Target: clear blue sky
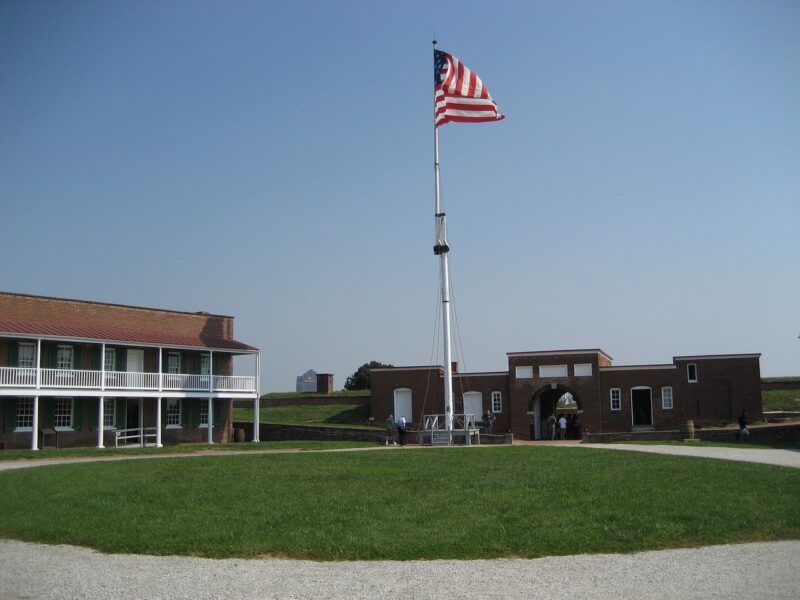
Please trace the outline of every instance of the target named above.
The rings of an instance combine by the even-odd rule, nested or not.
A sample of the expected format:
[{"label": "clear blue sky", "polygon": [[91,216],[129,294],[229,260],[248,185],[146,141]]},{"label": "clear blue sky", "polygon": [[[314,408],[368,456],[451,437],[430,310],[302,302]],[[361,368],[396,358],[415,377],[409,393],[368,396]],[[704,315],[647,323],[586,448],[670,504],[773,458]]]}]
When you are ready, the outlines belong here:
[{"label": "clear blue sky", "polygon": [[404,366],[431,362],[438,289],[438,263],[433,254],[432,36],[481,76],[507,119],[499,123],[442,127],[442,180],[449,230],[454,297],[466,369],[505,370],[507,351],[601,347],[620,364],[668,363],[673,355],[761,352],[763,375],[800,375],[800,3],[793,1],[354,2],[3,1],[0,13],[0,290],[235,315],[237,338],[263,349],[263,391],[294,389],[294,377],[308,369],[334,373],[337,389],[360,364],[373,359]]}]

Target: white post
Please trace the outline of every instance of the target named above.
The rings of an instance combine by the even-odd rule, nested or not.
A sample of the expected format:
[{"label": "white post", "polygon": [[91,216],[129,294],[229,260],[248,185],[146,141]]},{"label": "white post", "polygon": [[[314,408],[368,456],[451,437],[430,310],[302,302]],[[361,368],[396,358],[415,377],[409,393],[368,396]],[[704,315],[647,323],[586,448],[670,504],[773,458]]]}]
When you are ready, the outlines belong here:
[{"label": "white post", "polygon": [[208,423],[207,442],[210,446],[213,444],[213,431],[212,433],[213,425],[213,397],[208,397]]},{"label": "white post", "polygon": [[159,391],[163,391],[163,348],[159,347],[158,361],[159,383]]},{"label": "white post", "polygon": [[209,392],[213,392],[213,383],[214,385],[213,378],[213,350],[209,352]]},{"label": "white post", "polygon": [[254,403],[254,417],[253,442],[260,442],[260,363],[260,350],[256,355],[256,397]]},{"label": "white post", "polygon": [[36,382],[36,389],[40,389],[41,385],[41,339],[37,339],[37,348],[36,355],[37,359]]},{"label": "white post", "polygon": [[451,360],[450,315],[449,270],[448,258],[449,246],[447,242],[446,221],[445,214],[442,209],[440,182],[439,147],[439,132],[435,125],[434,133],[435,205],[436,235],[436,243],[434,247],[434,253],[440,257],[440,268],[442,292],[443,331],[445,380],[444,385],[445,415],[445,427],[447,431],[451,431],[453,427],[452,369]]},{"label": "white post", "polygon": [[106,349],[106,344],[102,342],[101,355],[101,390],[105,390],[106,381],[106,377],[105,373],[106,369],[105,361]]},{"label": "white post", "polygon": [[157,427],[156,436],[156,447],[160,448],[163,447],[162,442],[162,435],[161,408],[162,398],[157,396],[156,403],[156,429]]},{"label": "white post", "polygon": [[98,435],[97,448],[100,449],[104,448],[104,402],[105,398],[101,396],[99,399],[98,422]]},{"label": "white post", "polygon": [[[31,450],[35,451],[39,451],[38,444],[38,432],[39,410],[39,396],[35,396],[33,399],[33,412],[32,433],[32,437]],[[10,398],[6,401],[13,401]]]}]

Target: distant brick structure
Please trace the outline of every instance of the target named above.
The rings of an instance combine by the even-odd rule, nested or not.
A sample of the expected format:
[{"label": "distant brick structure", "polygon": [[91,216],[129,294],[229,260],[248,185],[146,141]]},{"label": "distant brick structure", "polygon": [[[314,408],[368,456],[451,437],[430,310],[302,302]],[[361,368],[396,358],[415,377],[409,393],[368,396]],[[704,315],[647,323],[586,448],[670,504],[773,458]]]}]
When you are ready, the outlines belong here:
[{"label": "distant brick structure", "polygon": [[[556,408],[559,399],[567,393],[575,400],[581,428],[594,433],[674,429],[691,419],[701,426],[735,421],[743,409],[751,420],[762,417],[760,354],[715,355],[674,357],[672,363],[655,365],[613,366],[611,357],[601,349],[507,353],[508,371],[486,373],[453,373],[454,413],[472,412],[479,419],[488,409],[494,413],[494,433],[511,432],[520,439],[541,439],[547,436],[547,416],[561,410]],[[411,412],[405,416],[417,423],[423,414],[440,414],[444,412],[443,369],[438,366],[372,369],[372,411],[377,422],[399,411]]]},{"label": "distant brick structure", "polygon": [[333,392],[333,374],[320,374],[311,369],[296,378],[296,392],[301,393],[316,393],[325,394]]}]

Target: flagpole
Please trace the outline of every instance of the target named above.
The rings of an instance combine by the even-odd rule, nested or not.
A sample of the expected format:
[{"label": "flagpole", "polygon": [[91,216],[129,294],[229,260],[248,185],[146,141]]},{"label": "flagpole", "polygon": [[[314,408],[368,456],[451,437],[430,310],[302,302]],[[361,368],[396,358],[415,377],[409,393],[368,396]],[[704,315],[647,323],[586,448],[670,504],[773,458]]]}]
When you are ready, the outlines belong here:
[{"label": "flagpole", "polygon": [[[449,265],[448,260],[449,246],[447,242],[446,217],[442,209],[440,178],[439,147],[439,131],[434,122],[434,154],[436,243],[434,247],[434,254],[440,256],[440,268],[442,291],[443,334],[444,354],[444,369],[445,373],[444,388],[445,420],[445,428],[449,433],[453,428],[453,412],[452,373],[450,325]],[[434,38],[433,43],[434,52],[437,42]],[[435,110],[435,89],[434,91],[434,112]]]}]

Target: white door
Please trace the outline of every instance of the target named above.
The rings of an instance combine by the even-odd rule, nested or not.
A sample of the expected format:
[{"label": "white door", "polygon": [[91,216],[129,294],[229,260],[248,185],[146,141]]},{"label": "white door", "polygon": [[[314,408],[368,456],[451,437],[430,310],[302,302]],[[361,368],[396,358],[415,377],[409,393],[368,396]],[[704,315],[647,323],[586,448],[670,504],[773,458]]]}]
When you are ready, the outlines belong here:
[{"label": "white door", "polygon": [[481,421],[484,415],[482,401],[482,396],[481,392],[467,392],[463,394],[464,411],[465,415],[474,414],[475,421]]},{"label": "white door", "polygon": [[407,426],[411,426],[413,422],[412,407],[412,393],[410,389],[404,388],[394,390],[394,418],[395,422],[399,421],[400,417],[406,416]]},{"label": "white door", "polygon": [[127,351],[126,370],[129,372],[140,373],[144,372],[144,351],[141,349],[128,349]]}]

